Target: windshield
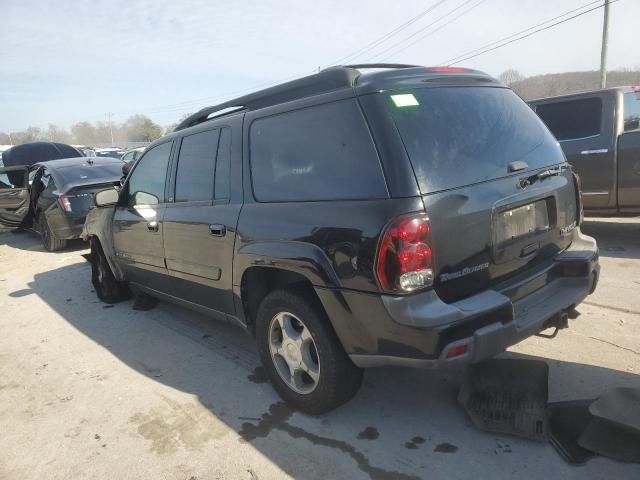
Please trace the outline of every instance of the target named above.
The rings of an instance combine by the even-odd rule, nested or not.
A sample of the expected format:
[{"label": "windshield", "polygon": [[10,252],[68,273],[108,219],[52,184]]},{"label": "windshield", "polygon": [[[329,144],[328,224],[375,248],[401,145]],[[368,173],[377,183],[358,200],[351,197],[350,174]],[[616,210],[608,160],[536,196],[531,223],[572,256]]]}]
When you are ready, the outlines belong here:
[{"label": "windshield", "polygon": [[453,188],[506,176],[509,163],[520,160],[527,163],[528,170],[564,162],[562,151],[555,140],[534,112],[515,94],[509,89],[488,87],[437,87],[411,90],[407,92],[387,92],[386,106],[391,112],[413,166],[422,194]]},{"label": "windshield", "polygon": [[61,179],[63,184],[78,183],[90,184],[92,183],[111,182],[119,179],[122,175],[122,163],[108,163],[110,164],[90,165],[77,165],[59,168],[56,170],[57,176]]}]

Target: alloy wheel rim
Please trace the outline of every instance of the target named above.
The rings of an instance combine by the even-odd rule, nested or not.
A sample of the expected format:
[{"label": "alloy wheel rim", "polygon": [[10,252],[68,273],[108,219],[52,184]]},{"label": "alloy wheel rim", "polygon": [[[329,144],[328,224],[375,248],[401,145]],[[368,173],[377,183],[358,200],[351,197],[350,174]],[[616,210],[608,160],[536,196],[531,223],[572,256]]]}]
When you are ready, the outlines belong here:
[{"label": "alloy wheel rim", "polygon": [[269,349],[272,361],[281,379],[295,392],[301,394],[309,394],[316,389],[320,376],[320,363],[315,343],[309,330],[300,318],[289,312],[280,312],[271,319],[269,327]]}]

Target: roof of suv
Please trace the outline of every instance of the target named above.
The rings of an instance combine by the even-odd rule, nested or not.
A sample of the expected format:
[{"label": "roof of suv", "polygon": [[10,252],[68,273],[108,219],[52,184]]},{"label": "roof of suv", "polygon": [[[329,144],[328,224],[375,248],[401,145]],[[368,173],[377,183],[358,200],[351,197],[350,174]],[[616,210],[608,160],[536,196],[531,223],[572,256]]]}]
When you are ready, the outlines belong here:
[{"label": "roof of suv", "polygon": [[175,132],[223,115],[244,111],[255,110],[311,96],[347,88],[357,88],[359,93],[369,93],[386,89],[413,86],[429,82],[438,83],[455,83],[472,84],[477,83],[502,85],[499,81],[480,71],[456,67],[428,67],[400,64],[359,64],[329,67],[315,74],[284,83],[213,106],[204,108],[183,120],[175,129]]}]

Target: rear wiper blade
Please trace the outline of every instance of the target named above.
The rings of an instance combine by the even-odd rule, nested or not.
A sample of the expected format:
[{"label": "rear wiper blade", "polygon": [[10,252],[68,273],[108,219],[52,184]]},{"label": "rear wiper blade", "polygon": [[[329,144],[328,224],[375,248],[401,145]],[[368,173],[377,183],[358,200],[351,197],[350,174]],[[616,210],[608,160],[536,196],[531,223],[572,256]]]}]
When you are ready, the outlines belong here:
[{"label": "rear wiper blade", "polygon": [[554,176],[560,175],[563,171],[569,168],[567,165],[560,165],[558,167],[541,171],[533,175],[520,180],[520,185],[522,189],[540,180]]}]

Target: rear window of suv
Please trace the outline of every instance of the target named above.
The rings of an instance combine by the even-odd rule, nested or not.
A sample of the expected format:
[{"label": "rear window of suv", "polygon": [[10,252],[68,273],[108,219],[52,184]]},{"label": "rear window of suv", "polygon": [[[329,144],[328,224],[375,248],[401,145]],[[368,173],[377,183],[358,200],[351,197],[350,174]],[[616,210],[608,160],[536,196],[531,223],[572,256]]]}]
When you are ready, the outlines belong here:
[{"label": "rear window of suv", "polygon": [[355,99],[349,99],[288,112],[258,119],[251,124],[250,139],[251,174],[254,193],[258,201],[265,202],[305,201],[387,198],[386,185],[379,159],[367,126]]},{"label": "rear window of suv", "polygon": [[402,93],[396,92],[384,93],[387,97],[386,102],[400,134],[414,169],[422,193],[444,190],[498,178],[508,175],[508,165],[515,161],[526,161],[529,170],[564,162],[561,150],[535,113],[510,89],[490,87],[439,87],[417,89]]}]

